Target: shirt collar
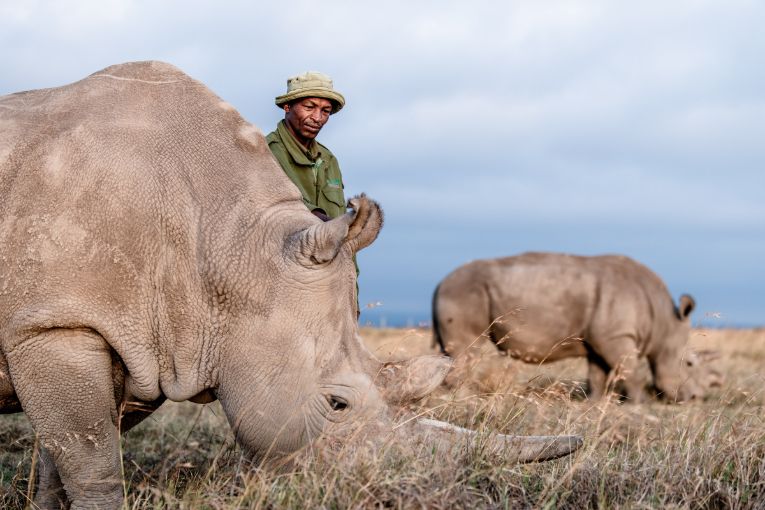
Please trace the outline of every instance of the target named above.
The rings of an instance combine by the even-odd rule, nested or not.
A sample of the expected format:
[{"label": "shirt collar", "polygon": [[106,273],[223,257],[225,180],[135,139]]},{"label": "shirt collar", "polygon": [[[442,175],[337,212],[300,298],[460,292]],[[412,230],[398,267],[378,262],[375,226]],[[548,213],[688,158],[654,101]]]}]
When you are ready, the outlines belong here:
[{"label": "shirt collar", "polygon": [[286,122],[283,120],[277,124],[277,132],[289,154],[296,163],[302,165],[313,165],[316,160],[321,156],[320,146],[315,140],[311,140],[308,149],[304,148],[294,137],[287,127]]}]

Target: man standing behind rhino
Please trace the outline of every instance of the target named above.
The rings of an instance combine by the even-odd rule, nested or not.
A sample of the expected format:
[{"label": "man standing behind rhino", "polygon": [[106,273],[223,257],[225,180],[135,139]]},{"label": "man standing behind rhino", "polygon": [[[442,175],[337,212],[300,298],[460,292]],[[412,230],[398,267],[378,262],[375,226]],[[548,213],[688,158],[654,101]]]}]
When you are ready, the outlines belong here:
[{"label": "man standing behind rhino", "polygon": [[340,93],[334,90],[332,80],[322,73],[309,71],[303,74],[292,77],[287,80],[287,92],[275,98],[276,105],[284,110],[286,116],[267,137],[269,148],[285,172],[302,193],[304,203],[312,213],[324,221],[341,216],[346,210],[341,173],[337,159],[326,147],[316,141],[317,136],[332,114],[336,113],[345,105],[345,99]]},{"label": "man standing behind rhino", "polygon": [[[276,105],[284,110],[286,116],[266,138],[271,151],[287,175],[301,192],[305,204],[314,215],[325,221],[341,216],[346,212],[342,176],[337,159],[328,148],[316,141],[317,136],[332,114],[336,113],[346,104],[343,95],[334,90],[331,78],[321,72],[309,71],[287,79],[287,92],[275,98]],[[358,276],[358,266],[354,255],[354,262]],[[358,315],[358,281],[356,285]]]}]

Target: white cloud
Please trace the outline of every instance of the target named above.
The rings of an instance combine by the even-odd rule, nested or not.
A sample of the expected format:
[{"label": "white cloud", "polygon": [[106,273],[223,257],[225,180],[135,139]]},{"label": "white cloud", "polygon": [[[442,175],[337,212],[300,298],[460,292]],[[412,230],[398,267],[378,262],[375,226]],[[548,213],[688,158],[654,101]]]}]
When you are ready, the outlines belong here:
[{"label": "white cloud", "polygon": [[[765,69],[761,64],[765,43],[759,24],[765,14],[765,4],[752,0],[693,0],[632,2],[554,0],[542,2],[403,0],[379,3],[333,0],[320,3],[298,0],[289,3],[125,0],[55,2],[36,0],[0,3],[0,93],[69,83],[116,62],[139,59],[169,60],[205,83],[268,133],[279,117],[272,98],[284,91],[286,77],[309,68],[329,73],[349,104],[327,127],[321,137],[340,157],[349,191],[364,190],[381,199],[391,218],[388,229],[410,229],[407,218],[425,217],[432,233],[448,229],[451,236],[471,236],[470,221],[510,217],[578,225],[591,234],[596,222],[612,225],[652,225],[672,240],[674,229],[698,228],[720,237],[733,225],[762,234],[765,152],[760,141],[765,115]],[[666,250],[689,250],[712,258],[703,238],[686,246],[655,245],[658,260]],[[709,264],[748,267],[731,248]],[[424,241],[415,249],[434,260],[447,260]],[[513,245],[521,247],[532,240],[521,237]],[[473,258],[466,246],[463,259]]]}]

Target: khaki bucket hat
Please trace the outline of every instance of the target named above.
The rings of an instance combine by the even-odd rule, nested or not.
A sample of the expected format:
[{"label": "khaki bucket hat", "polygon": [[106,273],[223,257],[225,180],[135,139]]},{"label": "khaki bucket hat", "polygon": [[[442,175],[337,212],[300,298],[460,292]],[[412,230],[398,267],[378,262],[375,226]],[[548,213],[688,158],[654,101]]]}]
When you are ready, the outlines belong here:
[{"label": "khaki bucket hat", "polygon": [[287,92],[275,98],[275,104],[280,108],[285,104],[300,98],[311,97],[317,97],[330,100],[333,104],[332,114],[336,113],[344,106],[345,102],[343,95],[333,89],[333,83],[330,77],[322,73],[314,71],[307,72],[287,79]]}]

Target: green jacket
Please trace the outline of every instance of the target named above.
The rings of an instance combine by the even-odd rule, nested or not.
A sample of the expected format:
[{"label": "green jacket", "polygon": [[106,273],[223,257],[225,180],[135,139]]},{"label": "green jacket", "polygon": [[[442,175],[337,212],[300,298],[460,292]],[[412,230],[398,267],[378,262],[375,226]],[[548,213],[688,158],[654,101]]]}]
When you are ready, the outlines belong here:
[{"label": "green jacket", "polygon": [[304,201],[309,210],[321,209],[331,218],[339,217],[346,212],[346,203],[344,198],[342,177],[337,159],[326,147],[317,142],[313,141],[307,150],[298,143],[289,131],[283,120],[277,126],[276,130],[270,133],[266,138],[271,151],[287,175],[300,190]]}]

